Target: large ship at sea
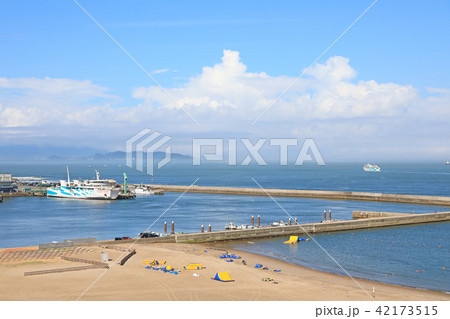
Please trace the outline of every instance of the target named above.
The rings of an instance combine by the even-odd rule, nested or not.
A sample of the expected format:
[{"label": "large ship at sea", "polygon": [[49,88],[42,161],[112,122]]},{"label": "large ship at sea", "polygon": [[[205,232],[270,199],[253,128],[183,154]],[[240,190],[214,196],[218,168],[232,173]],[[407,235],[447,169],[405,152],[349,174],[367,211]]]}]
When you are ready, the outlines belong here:
[{"label": "large ship at sea", "polygon": [[47,197],[71,198],[78,199],[92,199],[115,200],[119,196],[120,188],[115,180],[101,179],[98,171],[96,171],[96,179],[90,180],[72,180],[71,182],[68,167],[67,172],[68,176],[67,181],[63,180],[60,181],[60,186],[47,188]]},{"label": "large ship at sea", "polygon": [[381,170],[381,168],[377,165],[368,163],[364,165],[363,170],[367,172],[380,172]]}]

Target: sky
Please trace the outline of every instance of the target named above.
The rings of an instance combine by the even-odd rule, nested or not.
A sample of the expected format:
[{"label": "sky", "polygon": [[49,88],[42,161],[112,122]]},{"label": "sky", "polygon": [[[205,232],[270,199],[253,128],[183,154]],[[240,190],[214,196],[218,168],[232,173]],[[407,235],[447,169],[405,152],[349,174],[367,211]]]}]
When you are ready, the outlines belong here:
[{"label": "sky", "polygon": [[[450,160],[450,3],[446,1],[377,1],[343,36],[338,38],[375,1],[163,1],[1,1],[0,6],[0,146],[84,147],[106,151],[125,150],[126,141],[145,127],[170,137],[173,151],[190,155],[193,138],[209,138],[236,139],[241,150],[240,139],[250,139],[254,145],[259,139],[288,138],[297,139],[300,146],[305,139],[312,138],[326,161],[389,161],[420,160],[441,161]],[[265,145],[264,153],[277,153]]]}]

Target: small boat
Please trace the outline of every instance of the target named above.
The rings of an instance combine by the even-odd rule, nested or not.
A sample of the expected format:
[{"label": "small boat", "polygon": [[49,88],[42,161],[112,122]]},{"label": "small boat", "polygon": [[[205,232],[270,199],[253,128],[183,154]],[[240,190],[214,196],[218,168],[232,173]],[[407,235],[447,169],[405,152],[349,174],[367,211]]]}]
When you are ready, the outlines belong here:
[{"label": "small boat", "polygon": [[243,225],[239,225],[238,224],[237,229],[241,230],[242,229],[252,229],[253,227],[246,224],[241,224]]},{"label": "small boat", "polygon": [[445,164],[446,165],[450,165],[450,161],[446,161]]},{"label": "small boat", "polygon": [[237,226],[232,222],[228,222],[230,223],[225,226],[225,230],[236,230],[237,228]]},{"label": "small boat", "polygon": [[273,222],[268,225],[270,226],[285,226],[289,225],[282,220],[277,221],[279,222]]},{"label": "small boat", "polygon": [[238,225],[237,225],[232,222],[230,222],[225,226],[225,230],[236,230],[251,229],[255,227],[251,226],[250,226],[246,224]]},{"label": "small boat", "polygon": [[381,168],[377,165],[368,163],[364,165],[363,170],[367,172],[380,172],[381,170]]},{"label": "small boat", "polygon": [[156,193],[148,187],[144,186],[145,185],[141,185],[137,187],[136,187],[133,193],[136,195],[153,195]]}]

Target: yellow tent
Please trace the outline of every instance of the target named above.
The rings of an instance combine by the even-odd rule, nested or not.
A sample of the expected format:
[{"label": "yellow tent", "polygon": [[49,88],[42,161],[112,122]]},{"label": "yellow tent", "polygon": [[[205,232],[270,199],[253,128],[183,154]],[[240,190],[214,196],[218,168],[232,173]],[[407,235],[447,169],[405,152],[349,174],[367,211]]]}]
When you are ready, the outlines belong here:
[{"label": "yellow tent", "polygon": [[235,280],[231,279],[229,272],[219,272],[217,273],[216,273],[215,277],[211,278],[212,279],[224,282],[232,282]]}]

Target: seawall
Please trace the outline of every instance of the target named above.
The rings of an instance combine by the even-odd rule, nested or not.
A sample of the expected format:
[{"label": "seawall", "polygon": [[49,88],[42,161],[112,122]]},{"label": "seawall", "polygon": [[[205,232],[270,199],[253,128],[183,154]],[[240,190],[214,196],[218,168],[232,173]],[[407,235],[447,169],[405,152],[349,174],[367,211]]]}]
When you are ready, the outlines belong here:
[{"label": "seawall", "polygon": [[194,193],[219,194],[258,196],[291,197],[336,200],[367,201],[414,204],[427,205],[450,206],[450,197],[442,196],[411,195],[401,194],[393,194],[346,191],[331,191],[309,190],[279,189],[246,188],[230,187],[196,186],[166,185],[150,185],[152,188],[161,189],[166,192],[185,192]]},{"label": "seawall", "polygon": [[344,231],[384,227],[395,226],[409,225],[438,222],[450,221],[450,212],[444,212],[440,213],[419,214],[403,216],[374,218],[343,221],[334,221],[287,226],[269,227],[242,230],[222,231],[208,233],[180,234],[176,235],[175,242],[202,242],[243,239],[262,238],[284,236],[314,234],[328,232]]},{"label": "seawall", "polygon": [[[450,212],[445,212],[422,214],[406,214],[402,216],[379,217],[363,219],[340,221],[330,221],[318,223],[311,223],[287,226],[267,227],[248,229],[182,234],[176,234],[164,237],[146,238],[140,239],[135,243],[140,244],[163,243],[201,243],[219,241],[266,238],[295,235],[301,235],[314,234],[328,232],[346,231],[384,227],[412,225],[427,223],[446,222],[450,221]],[[133,241],[103,241],[94,243],[97,245],[130,245]]]},{"label": "seawall", "polygon": [[387,212],[367,211],[353,211],[352,214],[352,219],[374,218],[381,217],[390,217],[409,216],[413,214],[414,213],[401,213]]}]

